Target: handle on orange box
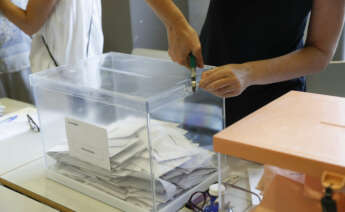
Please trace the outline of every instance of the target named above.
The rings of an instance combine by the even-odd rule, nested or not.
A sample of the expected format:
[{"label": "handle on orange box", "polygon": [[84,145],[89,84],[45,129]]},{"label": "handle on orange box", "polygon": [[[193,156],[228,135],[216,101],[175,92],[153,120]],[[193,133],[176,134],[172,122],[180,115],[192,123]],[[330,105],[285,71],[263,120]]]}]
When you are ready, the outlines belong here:
[{"label": "handle on orange box", "polygon": [[337,204],[335,200],[333,198],[333,190],[338,190],[342,189],[345,185],[345,176],[340,174],[329,172],[327,172],[327,171],[323,173],[321,180],[322,185],[325,189],[325,195],[321,200],[321,201],[323,212],[337,212]]}]

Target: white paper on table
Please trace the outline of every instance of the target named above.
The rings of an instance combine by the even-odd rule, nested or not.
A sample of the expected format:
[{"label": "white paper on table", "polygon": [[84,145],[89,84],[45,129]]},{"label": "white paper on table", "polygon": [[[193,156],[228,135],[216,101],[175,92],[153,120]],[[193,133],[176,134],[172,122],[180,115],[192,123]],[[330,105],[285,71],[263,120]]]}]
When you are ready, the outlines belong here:
[{"label": "white paper on table", "polygon": [[36,123],[38,123],[37,114],[37,113],[36,109],[29,107],[19,110],[19,111],[8,114],[5,115],[0,118],[0,141],[29,131],[30,129],[30,124],[29,126],[27,115],[30,115]]}]

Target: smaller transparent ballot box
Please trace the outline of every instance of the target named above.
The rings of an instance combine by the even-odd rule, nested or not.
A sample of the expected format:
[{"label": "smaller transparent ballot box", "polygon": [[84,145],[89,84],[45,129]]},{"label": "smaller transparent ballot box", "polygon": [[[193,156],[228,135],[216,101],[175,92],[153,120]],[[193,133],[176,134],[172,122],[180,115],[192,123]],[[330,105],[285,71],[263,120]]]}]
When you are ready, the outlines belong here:
[{"label": "smaller transparent ballot box", "polygon": [[[38,109],[44,144],[47,170],[47,177],[71,188],[122,210],[131,212],[140,211],[176,211],[183,207],[193,192],[207,190],[210,184],[217,182],[217,158],[212,148],[212,136],[223,129],[223,100],[201,91],[192,92],[189,70],[169,61],[117,53],[110,53],[97,57],[82,61],[75,65],[59,67],[32,75],[31,80]],[[197,70],[199,79],[203,70]]]}]

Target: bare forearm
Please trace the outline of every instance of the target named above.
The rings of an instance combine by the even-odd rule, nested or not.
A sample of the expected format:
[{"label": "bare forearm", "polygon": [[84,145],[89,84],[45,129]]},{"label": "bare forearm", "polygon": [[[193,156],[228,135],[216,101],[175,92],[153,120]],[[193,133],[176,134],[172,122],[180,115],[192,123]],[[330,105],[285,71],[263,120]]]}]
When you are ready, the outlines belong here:
[{"label": "bare forearm", "polygon": [[161,20],[164,23],[167,30],[169,45],[168,51],[169,55],[173,61],[185,66],[189,68],[189,56],[191,52],[196,58],[197,63],[198,67],[202,68],[204,64],[203,65],[203,60],[200,42],[197,32],[191,27],[186,19],[182,13],[172,0],[146,0],[147,2],[156,14]]},{"label": "bare forearm", "polygon": [[326,67],[333,56],[341,33],[344,20],[344,14],[345,0],[332,0],[328,1],[320,0],[314,0],[310,20],[307,39],[305,48],[280,57],[261,61],[251,62],[244,64],[250,69],[249,73],[254,84],[264,84],[277,82],[311,74],[321,71]]},{"label": "bare forearm", "polygon": [[245,63],[244,65],[249,69],[249,73],[251,80],[252,84],[266,84],[278,82],[287,80],[315,73],[321,71],[326,67],[330,60],[332,54],[326,54],[318,49],[314,47],[306,47],[304,48],[283,56],[271,59],[264,60]]},{"label": "bare forearm", "polygon": [[306,46],[301,49],[279,57],[263,60],[249,62],[241,64],[230,64],[218,67],[212,70],[203,73],[199,86],[215,95],[222,97],[232,97],[240,95],[249,85],[257,85],[268,84],[287,80],[315,73],[321,71],[326,67],[333,56],[337,45],[344,20],[344,16],[345,0],[313,0],[313,4],[308,31]]},{"label": "bare forearm", "polygon": [[0,0],[0,10],[6,17],[23,31],[29,35],[36,33],[43,25],[54,7],[57,0],[30,0],[26,10],[24,10],[14,4],[9,0]]},{"label": "bare forearm", "polygon": [[20,28],[25,32],[27,31],[27,16],[26,11],[16,6],[10,1],[2,1],[4,2],[0,3],[0,9],[3,14],[12,22]]},{"label": "bare forearm", "polygon": [[171,27],[183,25],[188,24],[188,23],[181,11],[179,9],[172,0],[146,0],[146,1],[150,6],[156,14],[166,26],[167,27]]}]

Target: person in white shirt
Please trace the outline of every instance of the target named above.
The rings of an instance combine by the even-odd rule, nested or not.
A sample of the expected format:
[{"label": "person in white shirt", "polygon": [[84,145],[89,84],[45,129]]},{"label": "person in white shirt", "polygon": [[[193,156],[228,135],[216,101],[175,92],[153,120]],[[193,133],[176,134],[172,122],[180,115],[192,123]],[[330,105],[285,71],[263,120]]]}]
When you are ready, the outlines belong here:
[{"label": "person in white shirt", "polygon": [[[30,73],[30,62],[29,57],[31,45],[31,40],[29,36],[28,36],[15,25],[5,17],[3,13],[0,12],[0,97],[7,97],[27,102],[32,102],[32,96],[29,87],[29,82],[28,77]],[[13,4],[21,8],[25,8],[28,0],[12,0]]]},{"label": "person in white shirt", "polygon": [[103,36],[101,14],[101,0],[29,0],[26,10],[14,5],[10,0],[0,0],[0,11],[11,21],[27,34],[32,36],[32,47],[30,57],[32,73],[36,72],[57,66],[76,63],[78,61],[89,57],[101,54],[103,50]]}]

